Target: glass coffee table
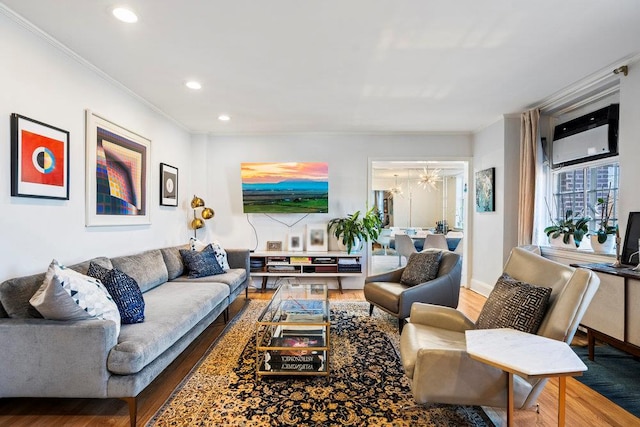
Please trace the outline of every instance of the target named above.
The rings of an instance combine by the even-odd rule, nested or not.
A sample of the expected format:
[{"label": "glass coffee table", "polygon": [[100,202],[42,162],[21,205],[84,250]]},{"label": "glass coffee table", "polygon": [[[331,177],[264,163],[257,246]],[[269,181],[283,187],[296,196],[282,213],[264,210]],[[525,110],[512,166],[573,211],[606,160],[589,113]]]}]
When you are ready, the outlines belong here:
[{"label": "glass coffee table", "polygon": [[329,376],[330,326],[330,313],[328,297],[328,288],[326,284],[313,284],[283,283],[278,287],[271,300],[258,319],[256,327],[256,371],[258,377],[272,375],[312,375]]}]

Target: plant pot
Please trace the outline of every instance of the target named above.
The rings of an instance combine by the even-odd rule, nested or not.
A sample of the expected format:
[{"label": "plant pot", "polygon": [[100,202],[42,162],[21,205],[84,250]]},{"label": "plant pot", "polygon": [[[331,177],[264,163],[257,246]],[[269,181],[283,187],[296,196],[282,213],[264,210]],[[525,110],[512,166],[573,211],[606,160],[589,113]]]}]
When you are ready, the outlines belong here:
[{"label": "plant pot", "polygon": [[599,253],[603,253],[610,254],[614,253],[615,245],[615,237],[612,235],[607,235],[607,238],[604,243],[598,243],[598,235],[591,235],[590,238],[592,248],[594,252]]},{"label": "plant pot", "polygon": [[549,237],[549,242],[551,246],[555,247],[571,249],[577,249],[577,247],[575,243],[573,235],[569,236],[569,243],[565,244],[563,240],[563,235],[558,236],[560,237],[555,238]]},{"label": "plant pot", "polygon": [[342,243],[342,238],[338,239],[338,247],[340,251],[351,253],[357,253],[361,251],[363,245],[361,240],[360,239],[356,239],[353,244],[350,252],[347,251],[347,247],[346,245]]}]

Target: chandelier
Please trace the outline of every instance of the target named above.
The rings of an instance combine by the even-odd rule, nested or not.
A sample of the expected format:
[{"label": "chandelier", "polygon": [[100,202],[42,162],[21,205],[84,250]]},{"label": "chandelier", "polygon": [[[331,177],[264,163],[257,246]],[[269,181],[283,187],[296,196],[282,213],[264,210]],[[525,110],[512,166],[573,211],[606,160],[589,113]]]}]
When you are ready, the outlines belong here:
[{"label": "chandelier", "polygon": [[434,169],[430,170],[426,167],[419,176],[418,183],[424,189],[431,191],[431,189],[436,189],[436,183],[442,180],[440,175],[441,169]]},{"label": "chandelier", "polygon": [[402,187],[398,185],[398,175],[396,174],[394,174],[395,180],[395,186],[390,189],[390,191],[394,196],[396,195],[401,196],[403,193]]}]

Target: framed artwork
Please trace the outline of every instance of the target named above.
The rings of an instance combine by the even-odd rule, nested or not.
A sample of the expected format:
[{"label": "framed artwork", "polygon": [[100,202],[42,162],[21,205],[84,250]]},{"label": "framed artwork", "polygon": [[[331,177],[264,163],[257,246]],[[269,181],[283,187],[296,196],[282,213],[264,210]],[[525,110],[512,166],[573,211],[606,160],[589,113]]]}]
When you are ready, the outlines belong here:
[{"label": "framed artwork", "polygon": [[303,236],[300,234],[291,234],[289,235],[289,239],[288,250],[291,251],[303,251]]},{"label": "framed artwork", "polygon": [[494,193],[495,177],[495,168],[489,168],[487,169],[476,172],[475,177],[475,186],[476,208],[477,212],[495,212],[495,197]]},{"label": "framed artwork", "polygon": [[317,224],[313,225],[307,225],[306,233],[307,251],[311,251],[326,252],[328,249],[328,240],[327,235],[326,224]]},{"label": "framed artwork", "polygon": [[282,242],[280,241],[267,241],[267,251],[281,251],[282,249]]},{"label": "framed artwork", "polygon": [[178,169],[165,163],[160,163],[160,205],[165,206],[178,206]]},{"label": "framed artwork", "polygon": [[86,226],[137,225],[150,224],[149,205],[149,183],[150,141],[87,110],[86,115]]},{"label": "framed artwork", "polygon": [[11,118],[11,196],[69,200],[69,132],[14,113]]}]

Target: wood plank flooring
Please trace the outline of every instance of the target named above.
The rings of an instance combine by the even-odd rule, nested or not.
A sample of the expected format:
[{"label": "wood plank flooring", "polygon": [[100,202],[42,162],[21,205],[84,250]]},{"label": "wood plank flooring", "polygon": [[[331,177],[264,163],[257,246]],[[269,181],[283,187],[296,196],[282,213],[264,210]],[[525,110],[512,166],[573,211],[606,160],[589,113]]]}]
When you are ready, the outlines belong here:
[{"label": "wood plank flooring", "polygon": [[[31,398],[0,398],[0,426],[71,426],[75,427],[94,426],[106,426],[127,427],[129,423],[128,411],[126,403],[117,399],[53,399]],[[138,425],[143,426],[156,412],[224,329],[224,323],[220,317],[190,346],[148,387],[138,396]],[[640,426],[640,420],[574,379],[568,378],[567,383],[566,426]],[[558,380],[550,380],[538,400],[541,409],[539,415],[533,411],[517,411],[515,422],[519,426],[555,426],[557,421]],[[476,319],[485,300],[483,296],[463,288],[461,293],[459,309],[472,319]],[[330,296],[332,300],[365,300],[361,290],[345,290],[344,295],[332,290]],[[231,316],[235,316],[245,304],[244,298],[240,297],[230,306]],[[250,290],[249,297],[255,299],[270,299],[271,291],[263,293]]]}]

